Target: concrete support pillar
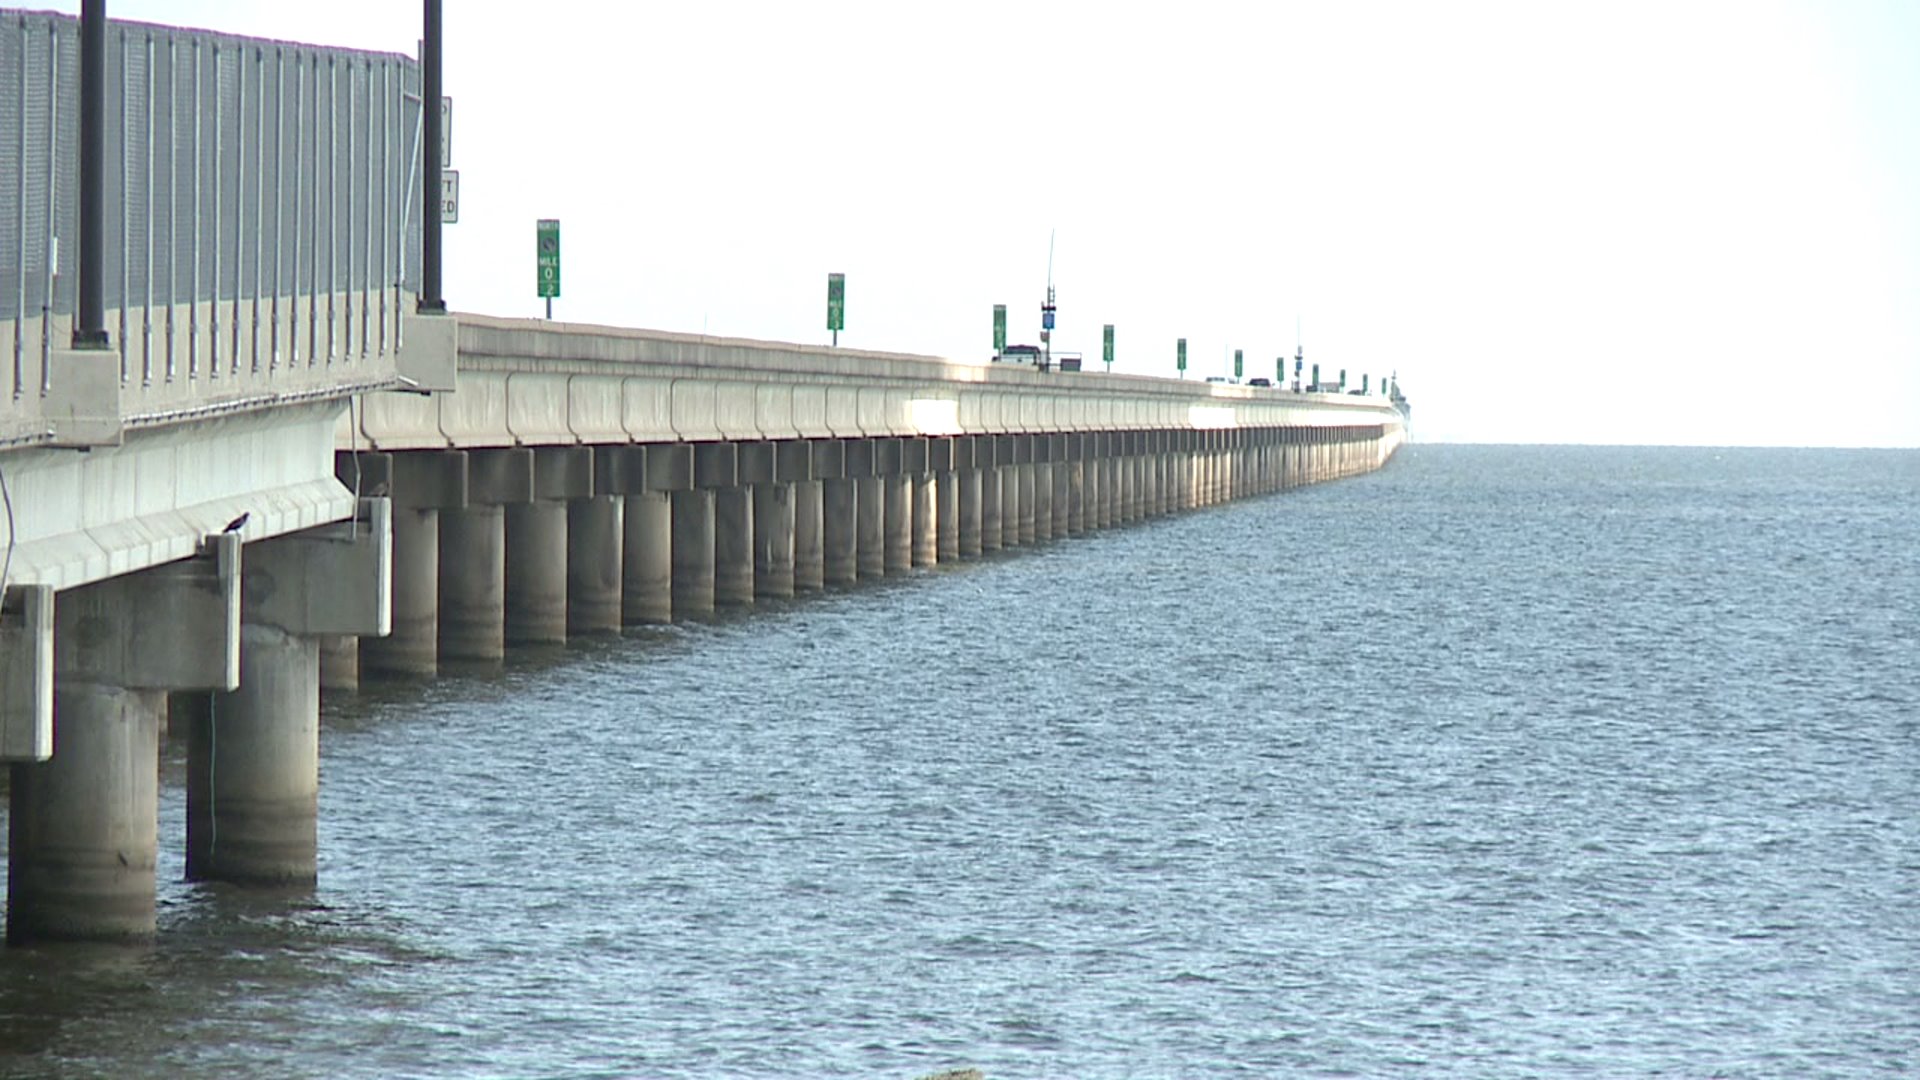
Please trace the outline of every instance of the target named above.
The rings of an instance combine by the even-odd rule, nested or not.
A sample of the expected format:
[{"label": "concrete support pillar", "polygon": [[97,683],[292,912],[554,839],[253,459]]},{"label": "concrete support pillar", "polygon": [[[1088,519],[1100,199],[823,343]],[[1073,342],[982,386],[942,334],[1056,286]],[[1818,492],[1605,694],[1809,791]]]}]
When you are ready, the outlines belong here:
[{"label": "concrete support pillar", "polygon": [[566,502],[567,523],[566,593],[567,597],[566,632],[569,636],[618,632],[622,625],[624,533],[622,496],[598,495]]},{"label": "concrete support pillar", "polygon": [[791,598],[795,592],[795,546],[794,542],[795,512],[794,485],[790,483],[761,483],[753,485],[753,580],[755,597]]},{"label": "concrete support pillar", "polygon": [[714,601],[717,607],[751,606],[755,594],[754,553],[755,528],[753,491],[751,486],[735,485],[714,490]]},{"label": "concrete support pillar", "polygon": [[[438,571],[438,655],[441,662],[498,663],[504,659],[505,584],[505,507],[497,505],[471,504],[465,509],[440,511]],[[323,687],[327,651],[323,645]]]},{"label": "concrete support pillar", "polygon": [[1107,456],[1107,440],[1101,437],[1097,455],[1086,461],[1087,499],[1086,515],[1088,531],[1108,528],[1111,524],[1109,469],[1110,460]]},{"label": "concrete support pillar", "polygon": [[54,688],[54,751],[50,760],[11,766],[7,931],[9,945],[48,940],[137,940],[151,937],[155,929],[155,873],[157,840],[158,734],[166,693],[129,688],[71,677],[56,677]]},{"label": "concrete support pillar", "polygon": [[981,503],[980,518],[980,544],[983,553],[1001,551],[1004,546],[1004,498],[1001,469],[998,465],[988,464],[979,469],[979,486]]},{"label": "concrete support pillar", "polygon": [[1067,535],[1072,536],[1082,536],[1087,529],[1086,506],[1086,462],[1079,458],[1066,462],[1067,492],[1066,502],[1067,512]]},{"label": "concrete support pillar", "polygon": [[363,675],[429,677],[437,675],[439,583],[439,510],[395,507],[392,514],[391,629],[387,636],[362,638],[359,652],[360,670]]},{"label": "concrete support pillar", "polygon": [[1123,488],[1125,497],[1126,519],[1128,523],[1138,523],[1142,518],[1142,480],[1143,472],[1141,455],[1134,453],[1123,459]]},{"label": "concrete support pillar", "polygon": [[1035,464],[1029,461],[1015,466],[1018,488],[1017,510],[1019,543],[1030,546],[1037,542],[1036,515],[1037,483]]},{"label": "concrete support pillar", "polygon": [[325,635],[319,639],[320,651],[320,683],[323,694],[346,693],[356,692],[360,688],[359,665],[359,637],[352,635]]},{"label": "concrete support pillar", "polygon": [[938,492],[935,476],[931,473],[920,473],[909,477],[911,506],[910,523],[910,551],[911,565],[918,567],[935,565],[939,559],[939,518],[937,502]]},{"label": "concrete support pillar", "polygon": [[823,589],[825,584],[823,527],[824,523],[823,480],[808,480],[795,482],[792,487],[793,519],[793,574],[795,590],[811,592]]},{"label": "concrete support pillar", "polygon": [[857,579],[858,548],[857,537],[857,480],[833,478],[821,481],[823,496],[822,519],[823,553],[823,582],[830,587],[852,585]]},{"label": "concrete support pillar", "polygon": [[1021,544],[1020,513],[1020,475],[1018,465],[999,465],[1001,494],[1001,533],[1003,549],[1017,547]]},{"label": "concrete support pillar", "polygon": [[677,620],[713,615],[715,607],[715,499],[712,490],[696,489],[674,491],[671,496],[672,567],[671,576],[671,600],[673,617]]},{"label": "concrete support pillar", "polygon": [[188,727],[186,878],[268,886],[312,886],[316,881],[319,704],[318,645],[315,639],[249,620],[242,625],[241,685],[232,692],[175,696],[175,700],[199,704],[193,715],[174,720]]},{"label": "concrete support pillar", "polygon": [[1047,542],[1053,540],[1053,474],[1052,463],[1047,460],[1031,464],[1034,480],[1034,532],[1036,542]]},{"label": "concrete support pillar", "polygon": [[936,533],[935,557],[938,562],[953,562],[960,558],[960,489],[959,470],[947,470],[934,473]]},{"label": "concrete support pillar", "polygon": [[978,466],[957,470],[958,490],[958,537],[959,555],[963,558],[978,558],[983,552],[983,521],[984,499],[982,470]]},{"label": "concrete support pillar", "polygon": [[1070,507],[1070,465],[1064,458],[1063,440],[1056,440],[1056,452],[1061,455],[1049,464],[1052,476],[1050,497],[1049,501],[1052,511],[1052,536],[1057,539],[1064,539],[1070,535],[1069,521]]},{"label": "concrete support pillar", "polygon": [[669,623],[672,619],[673,541],[671,500],[668,493],[649,491],[625,496],[623,508],[622,567],[622,620],[627,625],[656,625]]},{"label": "concrete support pillar", "polygon": [[913,565],[914,529],[914,478],[906,474],[894,474],[882,478],[884,505],[883,571],[889,574],[903,573]]},{"label": "concrete support pillar", "polygon": [[885,526],[886,488],[884,478],[877,476],[862,476],[856,482],[857,552],[859,578],[880,578],[886,573],[886,530]]},{"label": "concrete support pillar", "polygon": [[505,546],[504,637],[509,645],[564,644],[567,634],[567,535],[568,513],[565,501],[539,500],[505,507],[506,542]]}]

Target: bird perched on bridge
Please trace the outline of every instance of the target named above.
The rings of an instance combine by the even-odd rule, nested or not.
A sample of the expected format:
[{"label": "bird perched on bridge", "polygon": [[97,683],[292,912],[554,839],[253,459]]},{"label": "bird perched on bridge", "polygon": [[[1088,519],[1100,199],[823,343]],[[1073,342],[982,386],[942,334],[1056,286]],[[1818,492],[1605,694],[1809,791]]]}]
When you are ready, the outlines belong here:
[{"label": "bird perched on bridge", "polygon": [[232,533],[237,532],[244,528],[248,521],[250,516],[250,511],[244,511],[226,524],[222,531],[226,533]]}]

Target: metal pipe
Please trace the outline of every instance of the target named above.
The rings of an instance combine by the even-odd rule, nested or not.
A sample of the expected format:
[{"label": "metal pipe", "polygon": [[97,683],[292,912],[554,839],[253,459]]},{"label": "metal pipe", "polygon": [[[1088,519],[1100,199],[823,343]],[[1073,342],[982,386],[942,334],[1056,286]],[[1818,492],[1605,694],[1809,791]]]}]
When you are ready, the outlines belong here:
[{"label": "metal pipe", "polygon": [[21,56],[18,103],[19,127],[17,160],[23,166],[17,170],[17,233],[19,244],[17,251],[17,267],[18,303],[15,311],[11,395],[16,401],[24,394],[24,326],[27,316],[27,248],[26,201],[27,193],[26,174],[27,134],[26,105],[28,93],[27,63],[30,38],[27,22],[23,19],[19,22],[20,32]]},{"label": "metal pipe", "polygon": [[304,152],[306,120],[306,66],[304,54],[296,54],[296,123],[293,172],[296,186],[293,200],[295,216],[293,235],[292,283],[290,295],[289,366],[297,366],[299,362],[299,309],[301,254],[301,211],[305,203],[305,182],[306,172]]},{"label": "metal pipe", "polygon": [[264,214],[265,202],[265,71],[264,50],[256,47],[256,173],[255,226],[253,230],[254,276],[251,304],[251,328],[250,355],[251,369],[255,374],[260,371],[260,339],[261,297],[264,279],[263,266],[264,247],[262,240],[265,230]]},{"label": "metal pipe", "polygon": [[176,312],[179,302],[179,291],[177,285],[177,229],[179,194],[178,150],[179,146],[177,108],[178,96],[177,34],[168,34],[169,104],[169,161],[168,268],[169,281],[166,323],[165,378],[171,384],[176,374]]},{"label": "metal pipe", "polygon": [[424,0],[422,57],[423,83],[421,106],[423,122],[422,217],[422,289],[417,309],[422,313],[445,314],[446,307],[442,294],[442,246],[438,191],[442,173],[440,108],[442,97],[442,25],[440,0]]},{"label": "metal pipe", "polygon": [[119,35],[119,58],[118,71],[120,136],[118,142],[121,172],[119,193],[120,227],[120,291],[117,315],[118,329],[116,348],[118,353],[121,383],[126,383],[129,374],[128,333],[128,308],[130,288],[131,239],[129,217],[130,207],[128,157],[126,152],[128,92],[127,65],[127,36],[124,28]]},{"label": "metal pipe", "polygon": [[198,318],[199,314],[200,240],[203,231],[200,226],[202,145],[201,75],[200,42],[199,37],[191,37],[193,89],[191,107],[194,123],[192,146],[192,209],[189,220],[190,266],[188,299],[189,313],[189,343],[187,376],[190,381],[198,378],[199,336]]},{"label": "metal pipe", "polygon": [[81,140],[80,149],[79,296],[71,342],[74,349],[107,349],[110,345],[105,327],[104,304],[104,201],[106,20],[105,0],[82,0],[81,29]]},{"label": "metal pipe", "polygon": [[374,251],[377,241],[374,211],[374,192],[375,182],[373,129],[374,100],[373,61],[368,58],[365,67],[367,113],[364,130],[366,174],[361,286],[361,343],[360,352],[363,359],[369,354],[372,287],[374,276]]},{"label": "metal pipe", "polygon": [[209,305],[209,321],[210,325],[208,374],[210,379],[218,379],[220,372],[220,331],[219,308],[221,281],[221,250],[223,242],[223,220],[224,116],[224,98],[220,84],[220,46],[217,41],[212,44],[214,91],[214,166],[212,172],[213,185],[212,290]]},{"label": "metal pipe", "polygon": [[338,98],[337,58],[330,54],[328,60],[328,160],[327,165],[328,187],[327,222],[327,298],[328,332],[327,365],[331,365],[337,353],[337,336],[339,324],[336,312],[336,296],[338,292],[337,219],[339,173],[338,168],[339,121]]},{"label": "metal pipe", "polygon": [[380,322],[379,345],[381,355],[385,355],[388,347],[387,328],[388,296],[391,288],[389,254],[390,246],[385,239],[392,233],[391,198],[393,179],[391,168],[392,160],[393,66],[390,61],[382,61],[381,125],[382,141],[380,174],[381,178],[380,265]]},{"label": "metal pipe", "polygon": [[354,264],[353,239],[354,182],[357,162],[353,132],[357,95],[351,58],[345,63],[348,92],[346,155],[346,269],[342,301],[345,314],[342,336],[345,342],[341,352],[343,361],[351,356],[353,348],[353,276]]},{"label": "metal pipe", "polygon": [[152,318],[154,295],[155,140],[154,123],[155,102],[154,47],[153,37],[150,31],[145,37],[146,83],[145,105],[146,149],[145,219],[146,235],[145,242],[146,254],[142,335],[142,386],[151,386],[153,377]]},{"label": "metal pipe", "polygon": [[46,191],[47,223],[47,245],[41,327],[41,351],[40,392],[43,396],[51,390],[52,348],[53,323],[59,252],[59,227],[57,198],[59,167],[58,135],[59,125],[59,28],[57,23],[49,23],[49,84],[52,91],[48,96],[48,179]]},{"label": "metal pipe", "polygon": [[283,289],[282,274],[282,231],[284,220],[284,179],[287,171],[284,138],[284,101],[286,57],[284,48],[276,46],[275,175],[275,217],[272,248],[273,255],[272,294],[270,313],[271,329],[270,333],[269,370],[278,370],[280,355],[280,333],[281,329],[280,300]]},{"label": "metal pipe", "polygon": [[309,265],[308,286],[308,366],[314,366],[318,360],[318,342],[317,325],[319,290],[318,222],[319,214],[319,162],[320,156],[319,59],[317,54],[312,57],[313,75],[312,109],[313,123],[313,143],[312,198],[307,221],[310,232],[308,250]]},{"label": "metal pipe", "polygon": [[[245,142],[244,138],[245,100],[245,64],[246,48],[242,46],[233,50],[236,69],[235,88],[235,196],[232,207],[235,218],[233,265],[234,285],[229,303],[229,371],[237,377],[240,367],[240,325],[242,282],[244,271]],[[219,287],[216,277],[216,296]]]}]

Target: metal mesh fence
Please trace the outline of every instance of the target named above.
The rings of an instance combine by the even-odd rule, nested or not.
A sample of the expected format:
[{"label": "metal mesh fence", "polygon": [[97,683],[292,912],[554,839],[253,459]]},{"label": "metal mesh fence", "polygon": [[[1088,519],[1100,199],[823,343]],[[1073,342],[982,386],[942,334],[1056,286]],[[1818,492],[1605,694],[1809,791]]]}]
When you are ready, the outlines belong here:
[{"label": "metal mesh fence", "polygon": [[[107,29],[104,299],[125,379],[204,377],[387,352],[398,345],[399,297],[418,287],[420,76],[414,60],[399,55],[317,47],[117,21]],[[33,320],[35,338],[50,338],[54,317],[72,318],[77,292],[79,21],[70,16],[0,10],[0,323],[12,323],[14,393],[22,393],[23,354],[43,348],[22,329]]]}]

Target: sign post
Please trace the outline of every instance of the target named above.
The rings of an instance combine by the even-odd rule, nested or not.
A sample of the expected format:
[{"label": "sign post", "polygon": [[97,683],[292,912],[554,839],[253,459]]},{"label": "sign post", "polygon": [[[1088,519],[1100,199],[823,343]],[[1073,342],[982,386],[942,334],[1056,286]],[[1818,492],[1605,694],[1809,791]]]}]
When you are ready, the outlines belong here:
[{"label": "sign post", "polygon": [[539,219],[537,226],[537,244],[536,248],[538,295],[546,300],[546,318],[550,320],[552,316],[552,299],[560,295],[560,223],[558,219]]},{"label": "sign post", "polygon": [[844,327],[845,293],[843,273],[830,273],[828,277],[827,328],[833,333],[832,344],[837,347],[837,335]]},{"label": "sign post", "polygon": [[1114,324],[1104,324],[1103,329],[1103,360],[1109,373],[1114,359]]},{"label": "sign post", "polygon": [[1239,349],[1234,349],[1234,356],[1233,375],[1235,381],[1239,382],[1243,375],[1244,370],[1243,357],[1243,350]]},{"label": "sign post", "polygon": [[994,353],[996,357],[1004,354],[1006,343],[1006,306],[1002,304],[995,304],[993,310],[993,343]]},{"label": "sign post", "polygon": [[1177,368],[1180,377],[1184,379],[1184,374],[1187,369],[1187,340],[1181,337],[1177,342]]}]

